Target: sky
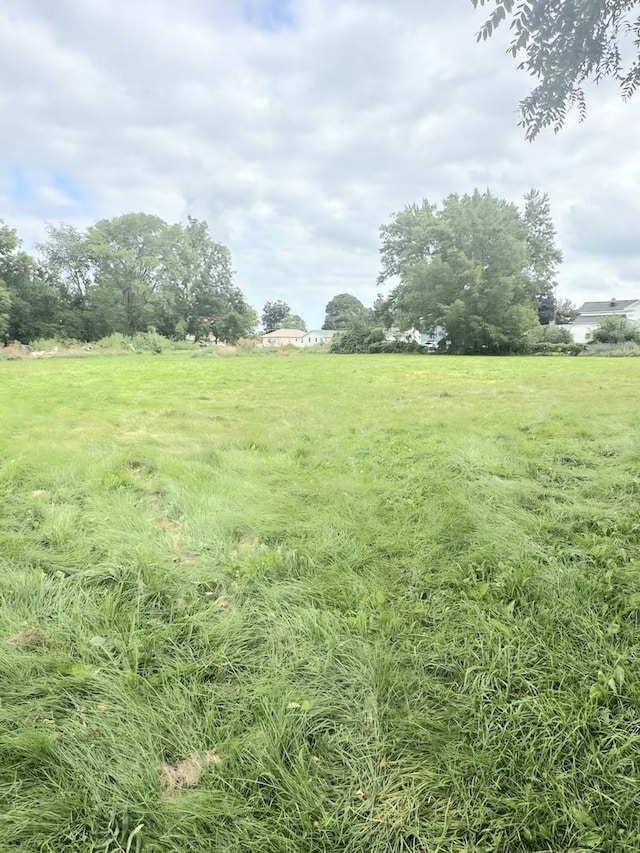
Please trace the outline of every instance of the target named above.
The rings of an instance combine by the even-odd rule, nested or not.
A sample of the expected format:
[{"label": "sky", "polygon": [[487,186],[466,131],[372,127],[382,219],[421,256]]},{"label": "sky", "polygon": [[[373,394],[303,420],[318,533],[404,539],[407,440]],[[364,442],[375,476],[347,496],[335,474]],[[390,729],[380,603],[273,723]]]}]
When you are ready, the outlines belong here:
[{"label": "sky", "polygon": [[213,237],[231,248],[237,283],[259,311],[266,300],[283,299],[313,327],[321,325],[327,300],[348,291],[370,305],[378,292],[379,228],[407,204],[485,188],[518,204],[532,186],[549,193],[564,263],[559,278],[559,295],[574,300],[640,297],[640,95],[624,105],[613,83],[588,89],[588,117],[581,125],[573,115],[560,135],[547,132],[529,144],[518,126],[517,104],[532,84],[507,53],[508,30],[478,45],[474,36],[485,17],[467,0],[52,0],[0,0],[0,218],[16,229],[29,249],[45,236],[45,223],[68,222],[83,227],[98,219],[141,210],[175,223],[191,215],[208,220]]}]

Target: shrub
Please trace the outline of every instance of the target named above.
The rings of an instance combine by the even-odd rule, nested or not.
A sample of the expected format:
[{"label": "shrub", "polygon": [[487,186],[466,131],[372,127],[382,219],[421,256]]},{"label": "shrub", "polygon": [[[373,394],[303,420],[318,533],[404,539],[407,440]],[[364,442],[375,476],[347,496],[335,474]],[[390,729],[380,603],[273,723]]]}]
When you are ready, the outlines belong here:
[{"label": "shrub", "polygon": [[541,326],[539,342],[555,343],[564,343],[569,344],[573,343],[573,338],[570,332],[566,329],[561,328],[556,325],[549,324]]},{"label": "shrub", "polygon": [[533,355],[579,355],[585,350],[586,344],[572,342],[568,343],[554,343],[546,341],[539,341],[529,345],[526,352]]},{"label": "shrub", "polygon": [[605,318],[600,326],[593,331],[590,336],[591,342],[595,343],[614,344],[628,342],[628,341],[640,344],[640,327],[623,316],[611,316]]},{"label": "shrub", "polygon": [[426,354],[427,350],[414,341],[401,341],[386,341],[371,343],[368,350],[369,353],[421,353]]},{"label": "shrub", "polygon": [[154,328],[146,332],[139,332],[133,336],[132,341],[133,347],[135,351],[143,351],[152,352],[158,354],[162,352],[165,348],[170,347],[172,342],[160,335]]},{"label": "shrub", "polygon": [[238,354],[250,354],[255,353],[261,349],[262,349],[261,342],[255,338],[240,338],[235,344]]},{"label": "shrub", "polygon": [[334,337],[330,346],[330,352],[344,354],[369,353],[372,345],[384,342],[384,333],[382,329],[372,329],[365,326],[357,325]]},{"label": "shrub", "polygon": [[94,347],[97,349],[114,351],[133,350],[132,339],[118,332],[115,332],[110,335],[100,339],[94,343]]},{"label": "shrub", "polygon": [[116,332],[99,340],[93,345],[96,349],[114,352],[151,352],[159,354],[164,350],[172,348],[175,343],[162,336],[153,329],[146,332],[139,332],[132,336],[126,336],[121,333]]},{"label": "shrub", "polygon": [[81,342],[69,339],[43,338],[31,341],[30,346],[34,351],[44,351],[49,352],[57,348],[58,350],[65,349],[69,349],[81,346]]}]

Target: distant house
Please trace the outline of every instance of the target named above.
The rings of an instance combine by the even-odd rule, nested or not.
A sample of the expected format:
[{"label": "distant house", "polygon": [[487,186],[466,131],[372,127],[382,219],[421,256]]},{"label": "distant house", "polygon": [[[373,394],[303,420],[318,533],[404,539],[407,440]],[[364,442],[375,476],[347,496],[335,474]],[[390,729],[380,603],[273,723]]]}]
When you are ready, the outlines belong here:
[{"label": "distant house", "polygon": [[445,336],[444,330],[438,326],[431,332],[421,332],[414,328],[403,330],[396,328],[385,330],[385,340],[390,341],[412,341],[426,348],[434,349]]},{"label": "distant house", "polygon": [[302,340],[305,335],[304,330],[282,328],[269,332],[262,336],[262,347],[275,347],[289,345],[293,345],[302,346]]},{"label": "distant house", "polygon": [[624,317],[633,322],[640,323],[640,299],[620,300],[613,298],[609,301],[593,302],[585,302],[579,309],[573,322],[562,327],[569,331],[576,342],[583,343],[587,341],[590,333],[600,326],[605,319],[612,316]]},{"label": "distant house", "polygon": [[336,333],[334,330],[328,330],[323,329],[319,330],[313,330],[305,333],[302,339],[302,345],[305,346],[324,345],[330,343],[333,337]]}]

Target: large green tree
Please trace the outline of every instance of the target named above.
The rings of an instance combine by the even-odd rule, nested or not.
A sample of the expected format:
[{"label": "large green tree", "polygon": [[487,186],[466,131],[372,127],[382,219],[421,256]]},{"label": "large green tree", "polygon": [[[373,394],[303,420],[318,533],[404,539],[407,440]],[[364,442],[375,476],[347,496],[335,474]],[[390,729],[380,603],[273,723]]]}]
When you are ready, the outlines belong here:
[{"label": "large green tree", "polygon": [[58,225],[46,225],[48,239],[37,246],[42,258],[42,266],[49,284],[58,293],[58,312],[59,324],[69,338],[87,340],[95,338],[95,322],[98,318],[89,303],[90,290],[94,282],[95,272],[88,249],[86,233],[69,224],[62,223]]},{"label": "large green tree", "polygon": [[171,228],[171,250],[167,252],[167,261],[170,265],[169,291],[165,290],[165,298],[162,309],[168,316],[157,325],[160,330],[169,335],[179,335],[183,329],[197,337],[207,337],[212,334],[216,340],[233,342],[252,333],[257,325],[257,314],[246,302],[241,290],[235,285],[230,252],[227,247],[213,240],[206,222],[189,217],[186,227],[176,225]]},{"label": "large green tree", "polygon": [[549,195],[533,188],[524,198],[525,205],[523,215],[527,236],[528,266],[527,270],[532,290],[532,295],[540,322],[545,325],[554,321],[557,303],[555,294],[557,270],[562,261],[562,253],[555,243],[556,233],[552,218]]},{"label": "large green tree", "polygon": [[97,329],[99,336],[118,330],[128,336],[146,330],[153,324],[161,311],[170,281],[171,256],[173,247],[170,240],[169,226],[157,216],[140,213],[131,213],[108,220],[100,220],[88,229],[86,240],[87,252],[95,272],[95,286],[92,290],[90,303],[101,321]]},{"label": "large green tree", "polygon": [[443,328],[452,351],[469,353],[518,351],[524,347],[529,333],[538,326],[528,269],[529,261],[526,224],[516,206],[491,194],[476,191],[470,195],[449,195],[440,208],[426,202],[419,206],[410,206],[381,229],[382,242],[383,280],[390,274],[401,278],[391,297],[394,316],[399,325],[413,325],[424,330]]},{"label": "large green tree", "polygon": [[492,13],[478,34],[478,40],[489,38],[500,25],[509,20],[513,35],[509,51],[516,58],[521,58],[518,66],[539,82],[520,104],[521,124],[528,139],[533,140],[542,129],[551,126],[556,132],[563,127],[568,109],[577,106],[581,120],[586,115],[585,82],[612,77],[619,83],[624,99],[631,97],[640,83],[640,0],[516,0],[471,0],[474,6],[494,6]]},{"label": "large green tree", "polygon": [[266,333],[268,333],[283,327],[283,322],[290,313],[290,306],[285,302],[281,300],[267,301],[264,306],[261,317],[263,328]]},{"label": "large green tree", "polygon": [[350,328],[354,322],[365,317],[367,313],[367,310],[361,301],[353,295],[348,293],[341,293],[332,298],[327,304],[325,314],[323,329],[340,330],[344,330]]}]

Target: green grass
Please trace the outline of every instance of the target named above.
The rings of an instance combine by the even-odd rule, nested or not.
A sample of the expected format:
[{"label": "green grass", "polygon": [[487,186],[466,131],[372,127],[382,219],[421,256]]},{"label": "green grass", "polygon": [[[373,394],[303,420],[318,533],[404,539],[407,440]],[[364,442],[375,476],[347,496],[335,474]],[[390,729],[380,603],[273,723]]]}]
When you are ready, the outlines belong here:
[{"label": "green grass", "polygon": [[[492,851],[639,851],[640,845],[640,429],[637,394],[640,366],[633,360],[319,356],[195,359],[180,353],[130,358],[4,362],[0,371],[0,852],[278,851],[374,853]],[[190,759],[196,776],[172,793],[161,790],[161,767]]]}]

